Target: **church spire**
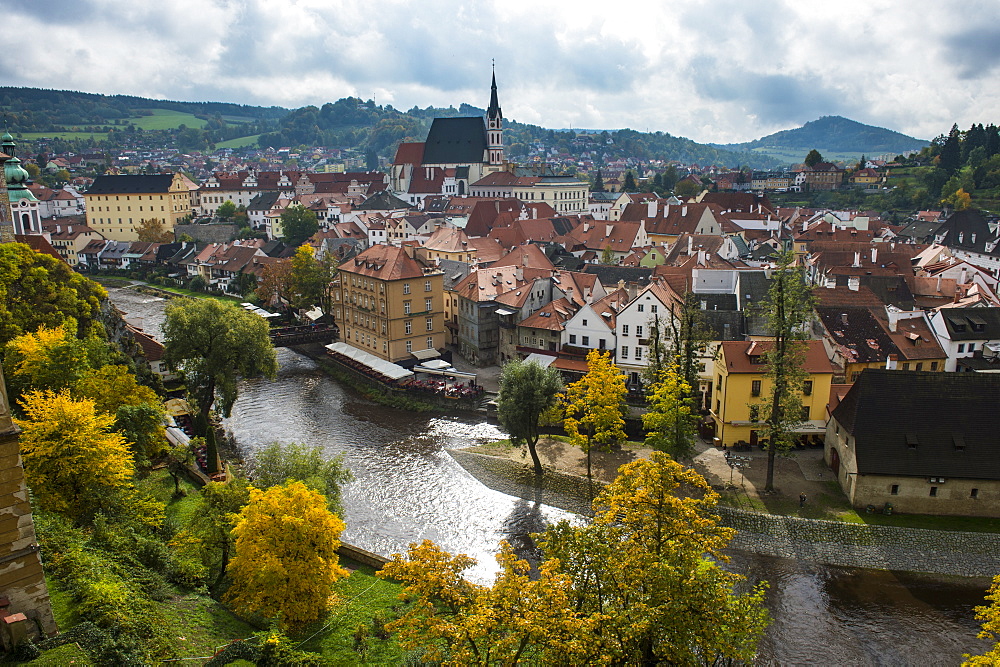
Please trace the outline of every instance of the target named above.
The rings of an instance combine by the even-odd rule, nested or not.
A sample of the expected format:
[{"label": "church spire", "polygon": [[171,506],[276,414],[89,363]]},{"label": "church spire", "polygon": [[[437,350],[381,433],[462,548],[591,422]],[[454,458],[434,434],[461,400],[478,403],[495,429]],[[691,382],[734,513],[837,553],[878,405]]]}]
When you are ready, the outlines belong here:
[{"label": "church spire", "polygon": [[503,131],[502,112],[498,100],[494,63],[492,78],[490,103],[487,113],[488,162],[492,166],[497,167],[505,164],[503,144]]}]

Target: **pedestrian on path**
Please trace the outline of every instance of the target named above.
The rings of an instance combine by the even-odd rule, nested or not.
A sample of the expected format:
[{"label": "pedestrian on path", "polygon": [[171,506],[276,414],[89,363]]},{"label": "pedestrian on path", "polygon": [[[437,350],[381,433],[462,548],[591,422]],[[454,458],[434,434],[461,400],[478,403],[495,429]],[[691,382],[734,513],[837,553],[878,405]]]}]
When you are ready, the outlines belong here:
[{"label": "pedestrian on path", "polygon": [[799,498],[800,504],[800,508],[804,507],[805,504],[807,499],[807,496],[805,492],[800,492]]}]

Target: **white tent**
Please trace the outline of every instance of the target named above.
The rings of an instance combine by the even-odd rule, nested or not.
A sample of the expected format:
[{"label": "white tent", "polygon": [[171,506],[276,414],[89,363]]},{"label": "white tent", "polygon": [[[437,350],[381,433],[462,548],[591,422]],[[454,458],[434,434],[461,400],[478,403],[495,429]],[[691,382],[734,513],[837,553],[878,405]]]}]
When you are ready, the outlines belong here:
[{"label": "white tent", "polygon": [[343,342],[339,342],[324,346],[330,351],[349,358],[358,363],[364,365],[387,378],[394,380],[398,380],[414,376],[413,372],[402,367],[379,358]]}]

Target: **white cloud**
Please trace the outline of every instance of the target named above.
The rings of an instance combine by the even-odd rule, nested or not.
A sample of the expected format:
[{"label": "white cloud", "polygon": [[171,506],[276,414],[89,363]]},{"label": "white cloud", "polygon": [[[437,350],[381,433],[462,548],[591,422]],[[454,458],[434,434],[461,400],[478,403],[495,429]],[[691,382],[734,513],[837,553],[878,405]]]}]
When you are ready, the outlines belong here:
[{"label": "white cloud", "polygon": [[1000,29],[1000,5],[984,2],[956,8],[927,0],[847,0],[837,3],[749,3],[733,0],[711,3],[669,3],[640,0],[623,7],[604,3],[515,0],[469,3],[440,2],[287,0],[279,4],[262,0],[176,0],[158,4],[121,0],[40,0],[5,9],[7,45],[0,55],[0,74],[7,85],[296,107],[354,95],[403,108],[487,103],[490,60],[495,57],[502,104],[508,117],[549,127],[631,128],[657,130],[702,141],[743,141],[834,113],[929,139],[956,123],[989,122],[1000,98]]}]

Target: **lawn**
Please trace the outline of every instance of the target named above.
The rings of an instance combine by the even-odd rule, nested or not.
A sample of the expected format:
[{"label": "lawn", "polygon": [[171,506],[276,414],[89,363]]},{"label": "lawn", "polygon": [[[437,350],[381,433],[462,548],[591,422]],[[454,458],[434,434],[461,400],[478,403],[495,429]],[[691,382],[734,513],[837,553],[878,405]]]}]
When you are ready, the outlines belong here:
[{"label": "lawn", "polygon": [[150,109],[153,115],[145,116],[138,116],[127,120],[143,130],[153,130],[176,129],[182,124],[192,128],[203,128],[208,122],[196,117],[192,114],[183,112],[165,109]]},{"label": "lawn", "polygon": [[216,144],[216,148],[239,148],[247,146],[257,146],[259,134],[256,134],[225,141]]},{"label": "lawn", "polygon": [[102,141],[107,139],[107,134],[102,132],[93,133],[89,132],[61,131],[51,131],[47,132],[29,132],[19,133],[18,139],[23,141],[43,139],[58,139],[73,140],[77,139],[88,140]]}]

